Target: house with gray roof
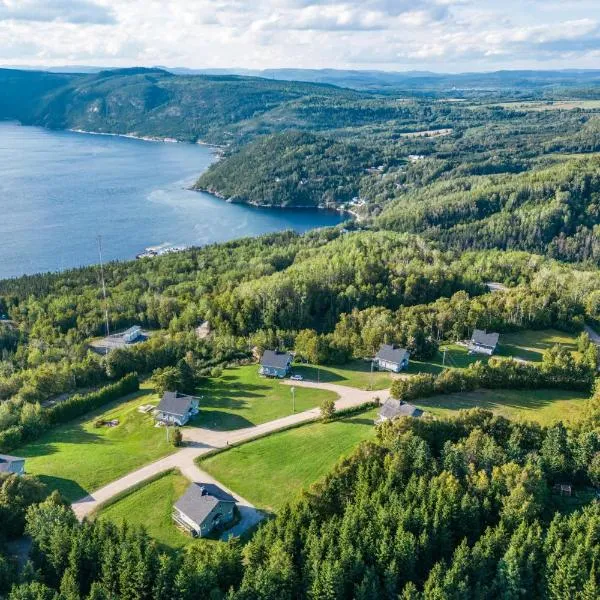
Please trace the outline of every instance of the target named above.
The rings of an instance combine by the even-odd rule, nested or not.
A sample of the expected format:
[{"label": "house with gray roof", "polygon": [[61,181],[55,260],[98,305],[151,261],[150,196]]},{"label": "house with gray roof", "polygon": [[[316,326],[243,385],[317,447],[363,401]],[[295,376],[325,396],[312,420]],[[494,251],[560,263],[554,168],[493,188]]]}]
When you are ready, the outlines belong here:
[{"label": "house with gray roof", "polygon": [[408,367],[409,363],[410,353],[405,349],[392,344],[382,344],[373,361],[377,369],[389,371],[397,373]]},{"label": "house with gray roof", "polygon": [[268,377],[273,377],[284,378],[290,373],[293,356],[287,352],[269,350],[265,350],[260,360],[260,366],[259,373]]},{"label": "house with gray roof", "polygon": [[471,339],[468,345],[469,351],[471,352],[483,354],[490,356],[493,354],[496,349],[499,339],[499,333],[489,332],[489,333],[484,330],[474,329]]},{"label": "house with gray roof", "polygon": [[201,483],[192,483],[185,492],[174,505],[172,516],[174,522],[194,537],[205,537],[216,529],[224,528],[235,519],[236,499],[213,484]]},{"label": "house with gray roof", "polygon": [[181,394],[176,391],[166,391],[163,396],[155,411],[155,416],[156,420],[169,425],[183,426],[188,422],[190,418],[197,414],[199,410],[199,398],[187,395]]},{"label": "house with gray roof", "polygon": [[25,473],[25,458],[2,454],[0,454],[0,473],[12,473],[16,474],[21,475]]},{"label": "house with gray roof", "polygon": [[403,416],[408,416],[418,418],[424,414],[424,411],[413,405],[393,398],[388,398],[381,407],[374,424],[378,424],[387,421],[392,421]]}]

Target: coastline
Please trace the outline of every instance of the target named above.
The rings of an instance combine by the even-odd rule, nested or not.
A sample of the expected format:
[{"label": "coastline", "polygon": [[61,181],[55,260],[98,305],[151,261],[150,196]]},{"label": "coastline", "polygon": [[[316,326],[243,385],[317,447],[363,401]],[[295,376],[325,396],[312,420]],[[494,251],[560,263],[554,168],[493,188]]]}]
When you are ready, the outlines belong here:
[{"label": "coastline", "polygon": [[278,205],[266,204],[251,200],[247,201],[238,201],[226,196],[217,190],[197,187],[193,186],[188,189],[195,192],[204,193],[230,204],[239,204],[261,209],[282,210],[296,210],[337,212],[337,213],[350,215],[352,219],[356,220],[357,222],[362,220],[362,217],[356,212],[342,206],[310,205]]}]

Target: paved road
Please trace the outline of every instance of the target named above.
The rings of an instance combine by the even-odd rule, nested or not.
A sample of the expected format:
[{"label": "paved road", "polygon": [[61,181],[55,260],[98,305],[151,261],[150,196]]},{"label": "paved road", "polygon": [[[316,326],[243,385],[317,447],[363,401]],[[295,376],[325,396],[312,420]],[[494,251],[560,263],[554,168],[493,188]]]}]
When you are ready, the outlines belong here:
[{"label": "paved road", "polygon": [[[183,428],[185,447],[172,454],[128,474],[121,478],[110,483],[87,496],[73,503],[72,507],[77,517],[83,519],[108,500],[154,476],[174,468],[179,470],[192,481],[214,483],[238,499],[242,521],[226,534],[239,535],[262,519],[264,515],[250,503],[212,478],[196,466],[195,459],[217,448],[224,448],[231,444],[243,442],[299,424],[312,421],[320,417],[320,410],[316,408],[255,426],[227,432],[217,431],[201,428]],[[371,392],[334,384],[285,380],[285,384],[301,387],[325,389],[338,393],[339,398],[336,402],[336,410],[355,407],[373,399],[377,395],[385,399],[387,391]]]},{"label": "paved road", "polygon": [[600,336],[594,329],[587,325],[585,325],[584,328],[585,332],[589,335],[590,340],[593,344],[600,345]]}]

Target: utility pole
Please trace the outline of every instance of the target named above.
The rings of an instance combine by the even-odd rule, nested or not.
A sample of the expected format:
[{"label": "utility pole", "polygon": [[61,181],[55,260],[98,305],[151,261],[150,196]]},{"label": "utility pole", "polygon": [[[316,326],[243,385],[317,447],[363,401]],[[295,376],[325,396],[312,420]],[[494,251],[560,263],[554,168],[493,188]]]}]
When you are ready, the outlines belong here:
[{"label": "utility pole", "polygon": [[106,334],[107,338],[110,334],[109,319],[108,312],[108,308],[106,290],[104,274],[102,252],[102,236],[98,234],[98,246],[100,263],[101,281],[104,303],[105,312]]},{"label": "utility pole", "polygon": [[372,391],[373,387],[373,376],[374,362],[375,361],[371,360],[370,369],[369,389],[369,391]]},{"label": "utility pole", "polygon": [[291,387],[291,391],[293,408],[293,413],[295,413],[295,387]]}]

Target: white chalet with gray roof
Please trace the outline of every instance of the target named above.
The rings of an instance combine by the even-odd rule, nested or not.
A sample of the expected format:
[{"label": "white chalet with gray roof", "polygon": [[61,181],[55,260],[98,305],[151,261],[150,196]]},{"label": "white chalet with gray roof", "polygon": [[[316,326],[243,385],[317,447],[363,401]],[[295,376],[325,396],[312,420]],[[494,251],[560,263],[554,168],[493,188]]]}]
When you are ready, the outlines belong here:
[{"label": "white chalet with gray roof", "polygon": [[0,473],[13,473],[19,475],[25,474],[25,458],[2,454],[0,454]]},{"label": "white chalet with gray roof", "polygon": [[285,378],[290,373],[291,365],[293,357],[290,353],[270,350],[265,350],[260,360],[260,365],[259,374],[271,377]]},{"label": "white chalet with gray roof", "polygon": [[382,344],[373,361],[376,367],[380,370],[384,370],[398,373],[402,370],[407,368],[409,363],[410,353],[405,349],[392,344]]},{"label": "white chalet with gray roof", "polygon": [[392,421],[403,416],[408,416],[418,418],[423,415],[424,411],[413,405],[393,398],[388,398],[381,407],[375,422],[377,424],[387,421]]},{"label": "white chalet with gray roof", "polygon": [[199,410],[199,398],[187,395],[181,394],[175,391],[166,391],[155,411],[155,419],[168,425],[175,425],[182,426],[186,424],[190,418],[197,414]]},{"label": "white chalet with gray roof", "polygon": [[493,354],[497,346],[500,334],[491,332],[489,333],[484,330],[474,329],[471,339],[468,346],[469,350],[472,352],[483,354],[490,356]]},{"label": "white chalet with gray roof", "polygon": [[233,521],[235,517],[236,500],[217,486],[212,484],[192,483],[185,492],[174,505],[172,517],[176,524],[195,537],[204,537],[210,534],[213,530],[224,527]]}]

